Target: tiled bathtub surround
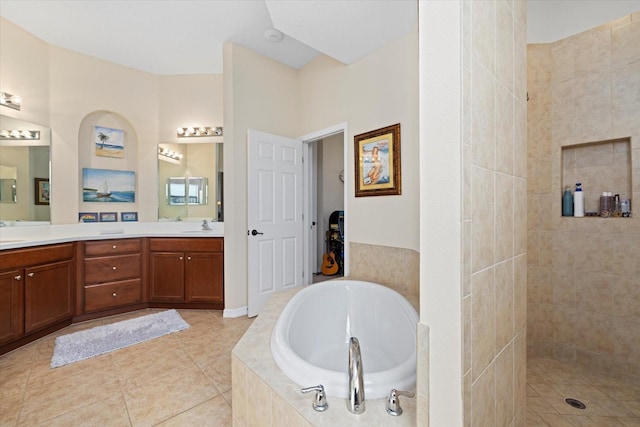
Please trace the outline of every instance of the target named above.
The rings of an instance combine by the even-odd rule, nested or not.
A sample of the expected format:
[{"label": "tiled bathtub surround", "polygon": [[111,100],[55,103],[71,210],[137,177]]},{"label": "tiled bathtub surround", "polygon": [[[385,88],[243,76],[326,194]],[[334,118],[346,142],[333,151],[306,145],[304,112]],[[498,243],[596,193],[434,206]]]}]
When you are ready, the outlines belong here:
[{"label": "tiled bathtub surround", "polygon": [[[628,16],[554,43],[528,46],[528,90],[530,98],[528,109],[528,257],[528,355],[535,357],[551,357],[640,385],[640,210],[640,42],[640,11]],[[561,148],[587,142],[613,140],[630,138],[632,218],[561,218],[562,181]],[[614,148],[590,160],[610,163],[620,152]],[[593,189],[585,188],[587,210],[594,210],[595,194],[588,194]],[[602,180],[610,171],[605,166]]]},{"label": "tiled bathtub surround", "polygon": [[368,281],[384,285],[402,294],[418,311],[419,309],[419,252],[409,249],[351,242],[350,247],[350,270],[349,279]]},{"label": "tiled bathtub surround", "polygon": [[[386,398],[366,401],[366,410],[363,414],[355,415],[348,412],[345,399],[328,397],[329,409],[321,413],[314,411],[311,405],[314,397],[312,393],[303,395],[300,391],[301,387],[289,379],[279,368],[271,355],[270,344],[272,329],[280,313],[286,304],[299,289],[295,289],[274,295],[232,351],[232,377],[233,423],[234,427],[257,426],[265,427],[340,426],[359,424],[370,426],[416,426],[416,398],[401,398],[404,414],[395,418],[386,413]],[[426,402],[423,395],[421,402]]]}]

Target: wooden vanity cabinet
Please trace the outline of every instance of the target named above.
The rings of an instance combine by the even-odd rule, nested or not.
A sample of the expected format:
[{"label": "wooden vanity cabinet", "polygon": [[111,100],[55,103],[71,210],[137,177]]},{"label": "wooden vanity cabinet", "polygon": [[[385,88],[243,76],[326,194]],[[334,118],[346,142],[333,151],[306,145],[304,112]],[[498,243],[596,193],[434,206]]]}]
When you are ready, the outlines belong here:
[{"label": "wooden vanity cabinet", "polygon": [[201,308],[224,309],[224,292],[223,273],[224,265],[223,238],[151,238],[149,242],[149,269],[150,291],[149,299],[151,303],[184,303],[179,305],[186,307],[191,306]]},{"label": "wooden vanity cabinet", "polygon": [[142,239],[109,239],[111,240],[92,241],[84,242],[82,255],[83,259],[82,284],[82,313],[90,313],[125,306],[137,304],[142,302],[142,273],[143,269],[142,264]]},{"label": "wooden vanity cabinet", "polygon": [[57,329],[71,323],[73,312],[73,292],[75,284],[74,273],[74,243],[67,243],[22,249],[0,251],[0,324],[0,345],[11,343],[29,335]]}]

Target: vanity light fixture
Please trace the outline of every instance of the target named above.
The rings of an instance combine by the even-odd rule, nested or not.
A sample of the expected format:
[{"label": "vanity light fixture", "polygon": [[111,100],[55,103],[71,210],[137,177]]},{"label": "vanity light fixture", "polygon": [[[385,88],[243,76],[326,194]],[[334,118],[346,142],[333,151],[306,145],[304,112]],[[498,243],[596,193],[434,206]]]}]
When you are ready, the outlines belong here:
[{"label": "vanity light fixture", "polygon": [[183,154],[182,153],[167,149],[163,147],[159,147],[158,150],[158,154],[175,160],[179,160],[183,158]]},{"label": "vanity light fixture", "polygon": [[202,137],[223,136],[223,127],[179,127],[177,130],[177,137]]},{"label": "vanity light fixture", "polygon": [[21,99],[19,96],[10,94],[5,92],[0,92],[0,105],[8,107],[19,111],[21,108]]},{"label": "vanity light fixture", "polygon": [[2,129],[0,132],[0,140],[40,140],[40,132],[33,130],[8,130]]}]

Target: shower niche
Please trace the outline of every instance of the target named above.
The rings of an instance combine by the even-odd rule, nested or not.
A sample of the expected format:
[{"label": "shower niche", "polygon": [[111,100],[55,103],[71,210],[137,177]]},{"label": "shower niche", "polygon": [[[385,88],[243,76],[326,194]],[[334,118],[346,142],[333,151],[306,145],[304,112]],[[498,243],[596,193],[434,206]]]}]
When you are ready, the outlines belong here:
[{"label": "shower niche", "polygon": [[[629,200],[629,212],[633,212],[632,197],[632,154],[630,137],[610,140],[593,142],[561,147],[562,167],[560,197],[567,185],[575,195],[576,183],[581,183],[584,196],[584,208],[586,217],[601,217],[600,197],[605,193],[611,193],[612,198],[618,195],[621,201]],[[622,218],[622,214],[616,215]]]}]

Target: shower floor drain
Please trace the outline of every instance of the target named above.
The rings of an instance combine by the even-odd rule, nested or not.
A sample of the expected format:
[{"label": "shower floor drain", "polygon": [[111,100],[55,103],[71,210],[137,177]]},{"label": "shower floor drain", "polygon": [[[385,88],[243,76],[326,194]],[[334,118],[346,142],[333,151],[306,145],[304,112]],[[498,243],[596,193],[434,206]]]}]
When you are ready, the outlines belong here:
[{"label": "shower floor drain", "polygon": [[566,398],[565,401],[566,403],[574,408],[579,409],[586,409],[586,405],[582,402],[576,399],[570,398]]}]

